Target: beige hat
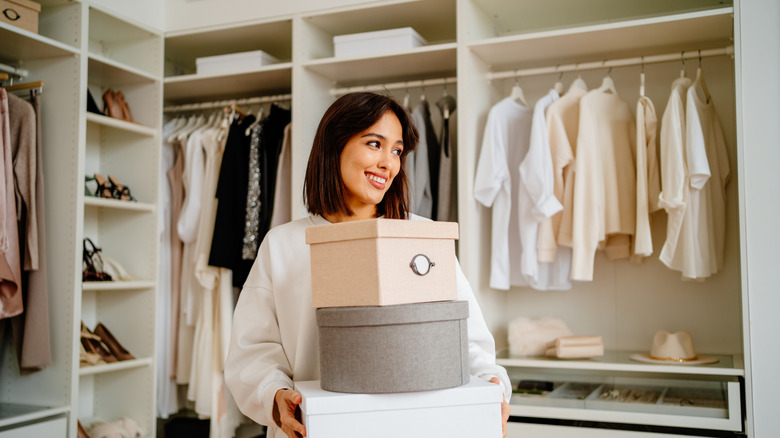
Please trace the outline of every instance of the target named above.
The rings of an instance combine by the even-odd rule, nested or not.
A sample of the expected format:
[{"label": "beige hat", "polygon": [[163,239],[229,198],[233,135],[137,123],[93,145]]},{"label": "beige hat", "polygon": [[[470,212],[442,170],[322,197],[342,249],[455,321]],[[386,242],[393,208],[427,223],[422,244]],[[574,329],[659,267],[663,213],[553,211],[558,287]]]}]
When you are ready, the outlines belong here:
[{"label": "beige hat", "polygon": [[692,337],[689,332],[685,331],[670,333],[664,330],[660,330],[655,333],[649,354],[634,354],[629,357],[633,360],[644,362],[683,365],[699,365],[719,362],[717,358],[712,356],[702,356],[696,354]]}]

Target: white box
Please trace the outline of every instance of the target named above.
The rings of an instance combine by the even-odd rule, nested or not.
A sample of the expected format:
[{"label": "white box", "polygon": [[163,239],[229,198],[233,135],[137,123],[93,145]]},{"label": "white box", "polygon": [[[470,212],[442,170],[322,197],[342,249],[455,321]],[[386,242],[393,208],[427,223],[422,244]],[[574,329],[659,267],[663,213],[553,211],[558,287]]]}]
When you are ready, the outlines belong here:
[{"label": "white box", "polygon": [[310,245],[312,293],[312,303],[315,308],[332,307],[377,306],[457,300],[455,242],[458,237],[458,224],[453,222],[422,221],[378,218],[366,220],[344,222],[310,227],[306,231],[306,243]]},{"label": "white box", "polygon": [[213,74],[228,73],[256,69],[269,64],[278,63],[277,59],[261,50],[252,51],[205,57],[196,58],[196,70],[197,74]]},{"label": "white box", "polygon": [[387,394],[348,394],[323,391],[318,381],[296,382],[295,389],[302,394],[303,401],[301,405],[302,419],[309,438],[395,438],[399,437],[500,438],[502,434],[501,404],[503,396],[499,386],[471,376],[471,382],[458,388],[411,393]]},{"label": "white box", "polygon": [[386,52],[407,50],[428,44],[415,30],[410,27],[378,31],[334,36],[334,57],[355,56],[364,55],[379,52]]}]

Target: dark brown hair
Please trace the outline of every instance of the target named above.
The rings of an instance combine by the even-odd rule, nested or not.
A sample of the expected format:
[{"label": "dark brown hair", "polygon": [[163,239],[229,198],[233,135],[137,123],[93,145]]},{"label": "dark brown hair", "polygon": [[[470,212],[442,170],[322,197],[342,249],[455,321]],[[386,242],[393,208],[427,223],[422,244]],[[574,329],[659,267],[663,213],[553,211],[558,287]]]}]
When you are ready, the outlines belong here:
[{"label": "dark brown hair", "polygon": [[377,214],[388,218],[405,219],[409,206],[408,185],[404,167],[406,155],[415,149],[418,142],[418,132],[408,112],[391,97],[369,92],[358,92],[347,94],[339,98],[326,110],[317,129],[310,154],[305,176],[303,197],[308,210],[312,214],[324,215],[345,214],[350,216],[354,214],[349,208],[346,202],[346,188],[341,177],[340,164],[341,154],[349,139],[369,128],[388,112],[395,114],[402,127],[404,148],[400,160],[401,164],[399,171],[381,202],[377,206]]}]

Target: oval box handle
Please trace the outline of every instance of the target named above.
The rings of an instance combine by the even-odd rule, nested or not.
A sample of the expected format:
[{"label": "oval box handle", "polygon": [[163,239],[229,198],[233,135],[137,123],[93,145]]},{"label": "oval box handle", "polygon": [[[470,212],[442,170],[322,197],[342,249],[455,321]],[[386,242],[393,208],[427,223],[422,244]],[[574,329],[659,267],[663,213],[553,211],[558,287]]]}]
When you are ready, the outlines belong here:
[{"label": "oval box handle", "polygon": [[410,263],[410,267],[415,274],[421,276],[428,274],[433,266],[436,264],[430,260],[426,255],[422,254],[416,254],[412,259]]}]

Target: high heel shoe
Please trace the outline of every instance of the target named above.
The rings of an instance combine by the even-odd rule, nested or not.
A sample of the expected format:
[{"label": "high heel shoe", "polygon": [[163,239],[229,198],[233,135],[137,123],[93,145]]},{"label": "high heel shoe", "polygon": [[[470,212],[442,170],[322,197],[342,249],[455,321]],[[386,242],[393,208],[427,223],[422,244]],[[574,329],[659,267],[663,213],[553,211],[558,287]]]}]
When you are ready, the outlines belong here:
[{"label": "high heel shoe", "polygon": [[94,179],[97,184],[97,188],[95,191],[95,196],[109,199],[114,198],[113,190],[108,181],[99,173],[94,173]]},{"label": "high heel shoe", "polygon": [[103,98],[104,106],[103,110],[104,114],[110,117],[115,118],[122,120],[123,118],[123,110],[122,106],[120,102],[117,98],[116,94],[114,90],[109,88],[104,93],[102,97]]},{"label": "high heel shoe", "polygon": [[102,323],[98,323],[93,332],[98,335],[108,347],[111,352],[119,361],[136,359],[135,357],[126,350],[116,339],[113,335]]},{"label": "high heel shoe", "polygon": [[82,281],[112,281],[113,277],[104,271],[102,257],[100,253],[102,249],[96,246],[92,240],[88,238],[84,238],[83,243],[83,262]]},{"label": "high heel shoe", "polygon": [[77,419],[77,438],[90,438],[86,430],[81,423]]},{"label": "high heel shoe", "polygon": [[117,362],[118,359],[110,352],[108,348],[103,342],[101,337],[90,331],[82,320],[81,325],[81,331],[80,336],[81,340],[81,344],[87,354],[91,355],[88,360],[93,360],[95,355],[101,359],[94,364]]},{"label": "high heel shoe", "polygon": [[122,92],[118,90],[115,94],[115,98],[118,104],[121,109],[122,117],[123,120],[133,123],[135,123],[132,117],[131,112],[129,106],[125,100]]},{"label": "high heel shoe", "polygon": [[119,182],[117,178],[111,175],[108,175],[109,183],[110,181],[112,193],[114,198],[125,201],[136,201],[136,198],[133,197],[128,187]]}]

